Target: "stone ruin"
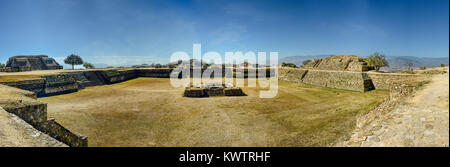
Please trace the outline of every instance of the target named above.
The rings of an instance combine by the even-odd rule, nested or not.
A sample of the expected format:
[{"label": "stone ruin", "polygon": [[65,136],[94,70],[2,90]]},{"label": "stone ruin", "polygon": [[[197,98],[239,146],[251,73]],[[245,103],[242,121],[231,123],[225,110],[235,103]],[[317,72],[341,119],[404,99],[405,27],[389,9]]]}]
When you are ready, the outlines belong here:
[{"label": "stone ruin", "polygon": [[56,62],[53,58],[50,58],[46,55],[34,55],[30,56],[16,56],[9,58],[9,59],[6,64],[6,68],[2,71],[9,72],[20,72],[24,71],[41,70],[53,70],[62,69],[63,67]]},{"label": "stone ruin", "polygon": [[334,88],[359,91],[364,92],[369,91],[375,89],[372,79],[367,72],[372,68],[366,63],[364,58],[352,55],[338,55],[320,59],[315,59],[310,62],[301,68],[286,68],[280,69],[280,78],[284,79],[284,80],[300,82],[313,85]]},{"label": "stone ruin", "polygon": [[194,85],[190,84],[186,86],[184,93],[184,97],[202,97],[221,96],[246,96],[246,95],[242,90],[241,88],[237,87],[230,83],[202,83],[204,84]]},{"label": "stone ruin", "polygon": [[304,66],[305,69],[320,70],[341,71],[354,71],[359,72],[368,71],[372,69],[372,67],[368,66],[364,58],[352,55],[336,55],[338,56],[333,56],[325,58],[312,60],[312,61]]}]

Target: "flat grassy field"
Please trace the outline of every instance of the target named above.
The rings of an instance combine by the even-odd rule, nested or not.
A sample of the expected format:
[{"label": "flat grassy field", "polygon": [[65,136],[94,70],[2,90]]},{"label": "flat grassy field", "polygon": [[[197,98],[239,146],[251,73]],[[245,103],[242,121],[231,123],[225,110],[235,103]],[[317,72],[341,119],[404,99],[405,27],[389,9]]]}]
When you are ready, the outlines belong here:
[{"label": "flat grassy field", "polygon": [[389,95],[387,91],[376,90],[364,93],[351,91],[318,87],[298,83],[279,81],[278,97],[270,99],[259,99],[259,88],[244,87],[244,91],[248,96],[236,97],[188,98],[182,97],[184,88],[172,88],[169,79],[151,78],[139,78],[132,80],[112,85],[90,87],[75,93],[38,99],[48,103],[48,116],[54,118],[65,127],[89,137],[89,146],[184,146],[189,147],[208,146],[329,146],[347,137],[354,128],[357,115],[368,110]]}]

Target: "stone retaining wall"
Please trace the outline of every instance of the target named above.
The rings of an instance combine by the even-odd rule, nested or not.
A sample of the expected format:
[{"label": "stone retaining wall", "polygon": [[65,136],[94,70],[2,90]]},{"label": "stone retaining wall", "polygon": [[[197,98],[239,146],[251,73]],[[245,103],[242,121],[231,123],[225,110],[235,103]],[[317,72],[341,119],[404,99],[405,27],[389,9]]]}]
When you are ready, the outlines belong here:
[{"label": "stone retaining wall", "polygon": [[5,110],[16,115],[35,128],[61,142],[73,147],[87,147],[88,143],[87,137],[71,131],[65,128],[61,125],[57,123],[54,119],[47,119],[47,104],[38,102],[28,102],[24,103],[20,102],[15,102],[6,104],[1,107]]},{"label": "stone retaining wall", "polygon": [[351,72],[329,71],[323,71],[309,70],[303,78],[302,81],[304,83],[332,88],[337,88],[342,89],[359,91],[363,92],[368,91],[373,89],[373,85],[371,85],[371,79],[366,76],[361,72]]},{"label": "stone retaining wall", "polygon": [[280,71],[280,79],[289,81],[300,82],[318,86],[350,90],[365,92],[366,91],[372,90],[375,88],[372,84],[371,78],[367,76],[364,72],[358,72],[336,71],[310,70],[305,69],[287,68],[282,68],[278,71]]},{"label": "stone retaining wall", "polygon": [[320,70],[314,70],[294,68],[280,68],[279,71],[280,75],[280,79],[289,81],[305,83],[318,86],[351,90],[360,91],[362,92],[375,89],[384,89],[389,90],[393,86],[400,85],[398,84],[406,83],[413,86],[417,86],[427,79],[427,75],[409,74],[383,73],[367,72],[336,71]]},{"label": "stone retaining wall", "polygon": [[375,89],[384,89],[389,90],[392,86],[397,85],[400,83],[407,83],[412,85],[420,82],[420,80],[425,80],[426,76],[425,75],[413,74],[408,74],[378,73],[374,73],[370,72],[366,74],[372,79],[373,86],[374,84]]},{"label": "stone retaining wall", "polygon": [[47,104],[43,103],[34,102],[32,103],[28,102],[24,103],[18,102],[13,102],[13,103],[2,106],[5,110],[18,116],[24,120],[25,121],[31,124],[36,125],[40,123],[45,122],[47,119]]},{"label": "stone retaining wall", "polygon": [[197,88],[189,87],[185,89],[184,93],[184,97],[202,97],[221,96],[246,96],[246,95],[242,90],[241,88],[231,87],[233,88]]},{"label": "stone retaining wall", "polygon": [[18,81],[0,82],[0,84],[1,84],[17,88],[34,92],[35,94],[36,92],[36,96],[41,96],[45,94],[45,81],[44,77],[39,79],[26,80]]},{"label": "stone retaining wall", "polygon": [[57,74],[59,75],[54,75],[44,76],[45,80],[44,96],[48,96],[60,94],[69,93],[78,91],[78,85],[75,78],[71,75],[65,74]]},{"label": "stone retaining wall", "polygon": [[146,77],[163,78],[170,78],[170,75],[172,71],[172,69],[136,69],[136,75],[140,77]]},{"label": "stone retaining wall", "polygon": [[42,123],[38,126],[37,125],[37,129],[66,144],[72,147],[87,147],[88,145],[88,139],[87,137],[82,135],[75,132],[73,132],[67,129],[58,123],[52,118],[50,118],[50,119]]}]

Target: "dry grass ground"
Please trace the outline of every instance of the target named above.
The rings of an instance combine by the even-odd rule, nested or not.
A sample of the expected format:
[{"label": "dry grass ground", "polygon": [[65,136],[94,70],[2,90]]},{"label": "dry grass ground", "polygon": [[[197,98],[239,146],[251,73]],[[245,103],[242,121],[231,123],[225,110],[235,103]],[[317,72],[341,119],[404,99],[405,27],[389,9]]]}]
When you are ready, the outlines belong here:
[{"label": "dry grass ground", "polygon": [[387,96],[389,92],[377,90],[364,93],[352,91],[324,88],[289,82],[280,81],[278,95],[275,99],[259,99],[259,89],[245,87],[244,92],[249,96],[239,97],[188,98],[182,97],[184,88],[172,88],[169,79],[149,78],[139,78],[132,80],[112,85],[92,87],[71,94],[42,98],[40,100],[48,103],[48,115],[55,118],[64,126],[89,137],[89,146],[219,146],[328,146],[349,135],[354,128],[357,115],[366,111]]}]

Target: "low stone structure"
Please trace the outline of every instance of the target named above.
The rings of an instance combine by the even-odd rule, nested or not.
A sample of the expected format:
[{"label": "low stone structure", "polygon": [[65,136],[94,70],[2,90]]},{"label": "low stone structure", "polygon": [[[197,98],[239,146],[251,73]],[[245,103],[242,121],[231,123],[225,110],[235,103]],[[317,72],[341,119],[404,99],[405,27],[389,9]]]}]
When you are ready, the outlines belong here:
[{"label": "low stone structure", "polygon": [[24,71],[41,70],[53,70],[62,69],[63,67],[56,62],[53,58],[50,58],[46,55],[33,55],[29,56],[16,56],[9,58],[9,59],[6,64],[6,68],[2,70],[6,72],[20,72]]},{"label": "low stone structure", "polygon": [[213,83],[211,84],[205,84],[194,86],[191,85],[185,88],[184,95],[184,97],[202,97],[221,96],[244,96],[246,95],[242,90],[241,88],[235,87],[231,84]]},{"label": "low stone structure", "polygon": [[0,147],[67,147],[69,146],[61,142],[38,130],[22,119],[14,114],[5,111],[0,105]]}]

